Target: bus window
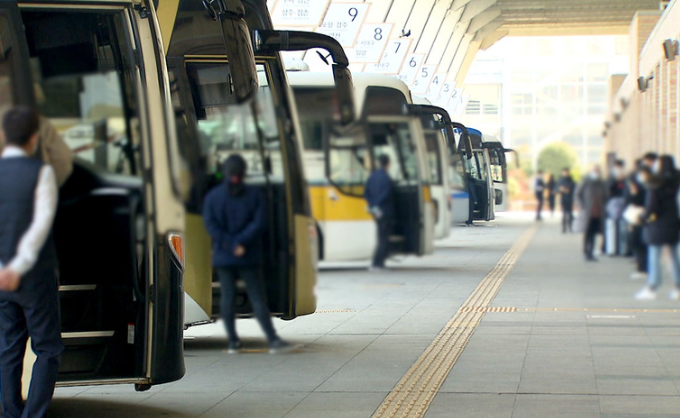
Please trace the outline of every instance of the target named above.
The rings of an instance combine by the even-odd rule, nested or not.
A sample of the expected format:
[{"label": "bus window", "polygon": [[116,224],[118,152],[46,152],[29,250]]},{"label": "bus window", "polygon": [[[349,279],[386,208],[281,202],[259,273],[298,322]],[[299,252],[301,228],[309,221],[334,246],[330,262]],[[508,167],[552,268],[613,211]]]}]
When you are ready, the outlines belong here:
[{"label": "bus window", "polygon": [[439,146],[439,137],[437,132],[425,132],[425,139],[427,154],[427,164],[428,162],[427,170],[428,174],[426,177],[426,182],[435,185],[442,185],[442,177],[441,162]]},{"label": "bus window", "polygon": [[304,147],[304,151],[319,151],[323,150],[324,137],[329,134],[328,131],[330,127],[334,122],[339,121],[339,114],[336,113],[337,106],[332,105],[337,102],[336,93],[334,88],[295,88],[295,98],[298,111]]},{"label": "bus window", "polygon": [[[132,71],[135,67],[124,37],[126,32],[121,15],[98,15],[81,13],[82,26],[72,33],[72,37],[86,37],[88,33],[97,33],[92,48],[68,49],[65,57],[58,56],[59,48],[44,49],[40,44],[48,41],[39,37],[37,27],[44,23],[41,14],[31,14],[32,18],[27,20],[27,33],[36,35],[27,37],[31,53],[30,66],[34,84],[34,95],[41,114],[49,119],[71,149],[75,156],[109,172],[128,175],[137,174],[140,161],[138,151],[140,146],[139,121],[137,117],[137,101],[134,91]],[[72,21],[75,15],[64,13],[60,15],[50,15],[48,27]],[[88,52],[95,52],[89,57]],[[67,60],[69,65],[62,64]]]},{"label": "bus window", "polygon": [[495,182],[505,182],[503,171],[503,161],[499,151],[496,149],[489,149],[489,155],[490,159],[492,180]]},{"label": "bus window", "polygon": [[[418,165],[415,145],[412,140],[410,126],[406,123],[369,123],[369,133],[371,136],[371,143],[373,147],[373,154],[374,158],[384,154],[390,158],[390,175],[395,182],[405,181],[418,181]],[[378,162],[374,162],[375,167]]]},{"label": "bus window", "polygon": [[[284,183],[284,173],[277,119],[271,91],[265,77],[261,77],[259,92],[252,103],[237,104],[229,89],[229,67],[227,63],[206,63],[194,62],[187,64],[186,68],[192,89],[194,103],[198,119],[198,130],[202,151],[207,158],[207,174],[215,174],[215,181],[221,179],[221,164],[232,152],[237,152],[243,156],[248,164],[248,177],[251,182],[260,183],[267,177],[274,178],[276,183]],[[258,65],[258,74],[265,74],[263,65]]]}]

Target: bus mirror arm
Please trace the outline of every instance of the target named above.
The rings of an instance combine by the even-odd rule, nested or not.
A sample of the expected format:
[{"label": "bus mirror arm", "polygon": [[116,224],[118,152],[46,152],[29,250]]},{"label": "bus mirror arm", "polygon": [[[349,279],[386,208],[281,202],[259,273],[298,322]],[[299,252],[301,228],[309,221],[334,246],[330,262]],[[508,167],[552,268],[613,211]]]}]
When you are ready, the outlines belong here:
[{"label": "bus mirror arm", "polygon": [[305,51],[315,48],[326,50],[330,55],[321,57],[327,63],[329,56],[333,61],[332,67],[342,124],[347,125],[355,121],[354,92],[353,80],[349,68],[349,61],[340,43],[332,37],[322,34],[313,32],[297,31],[254,30],[252,35],[254,52],[263,54],[274,53],[284,51]]},{"label": "bus mirror arm", "polygon": [[519,168],[520,168],[520,161],[519,154],[516,150],[508,148],[504,148],[503,151],[506,153],[513,153],[515,156],[516,167]]},{"label": "bus mirror arm", "polygon": [[244,19],[245,9],[239,0],[202,0],[203,6],[215,21],[219,21],[221,26],[224,44],[230,63],[231,79],[237,103],[242,103],[254,97],[258,90],[259,84],[253,48],[247,23]]},{"label": "bus mirror arm", "polygon": [[[462,132],[460,141],[464,146],[466,157],[468,160],[472,158],[473,154],[473,150],[472,143],[469,133],[466,126],[458,122],[451,122],[452,128],[457,128]],[[460,142],[458,147],[460,150]]]}]

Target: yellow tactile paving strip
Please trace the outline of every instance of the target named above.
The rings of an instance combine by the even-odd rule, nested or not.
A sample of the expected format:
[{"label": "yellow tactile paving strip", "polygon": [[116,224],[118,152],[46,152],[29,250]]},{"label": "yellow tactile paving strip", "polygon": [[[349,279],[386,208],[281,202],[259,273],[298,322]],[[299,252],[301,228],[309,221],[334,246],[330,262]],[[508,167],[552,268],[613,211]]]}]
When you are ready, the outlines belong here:
[{"label": "yellow tactile paving strip", "polygon": [[372,418],[395,417],[420,417],[424,415],[486,312],[490,311],[490,305],[504,281],[532,239],[537,229],[535,225],[527,230],[476,288],[449,322],[402,378],[375,412]]}]

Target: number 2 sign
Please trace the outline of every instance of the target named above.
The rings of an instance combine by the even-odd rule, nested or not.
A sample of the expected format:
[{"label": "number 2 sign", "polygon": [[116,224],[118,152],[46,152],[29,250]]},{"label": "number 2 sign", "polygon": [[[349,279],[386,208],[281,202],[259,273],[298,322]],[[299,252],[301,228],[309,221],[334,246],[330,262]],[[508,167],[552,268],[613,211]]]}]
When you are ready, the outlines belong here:
[{"label": "number 2 sign", "polygon": [[327,10],[321,26],[317,28],[317,32],[323,33],[334,38],[344,47],[350,47],[354,46],[356,39],[370,5],[369,3],[331,3]]}]

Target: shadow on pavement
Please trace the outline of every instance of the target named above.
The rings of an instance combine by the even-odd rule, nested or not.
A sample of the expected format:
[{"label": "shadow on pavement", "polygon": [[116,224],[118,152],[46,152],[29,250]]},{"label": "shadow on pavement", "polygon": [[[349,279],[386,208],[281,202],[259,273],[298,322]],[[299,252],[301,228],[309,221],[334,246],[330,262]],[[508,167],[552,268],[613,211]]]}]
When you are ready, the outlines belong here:
[{"label": "shadow on pavement", "polygon": [[193,417],[194,415],[183,412],[176,411],[155,407],[112,401],[108,401],[99,397],[96,399],[85,399],[76,397],[74,398],[56,398],[52,401],[49,411],[50,418],[96,417],[99,418],[143,418],[161,417],[168,418],[184,418]]}]

